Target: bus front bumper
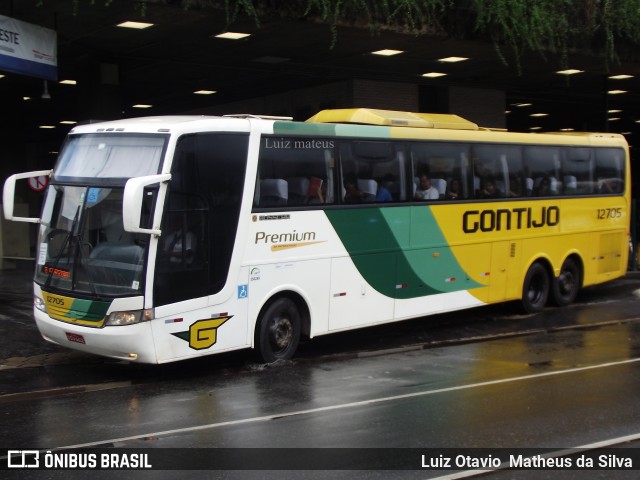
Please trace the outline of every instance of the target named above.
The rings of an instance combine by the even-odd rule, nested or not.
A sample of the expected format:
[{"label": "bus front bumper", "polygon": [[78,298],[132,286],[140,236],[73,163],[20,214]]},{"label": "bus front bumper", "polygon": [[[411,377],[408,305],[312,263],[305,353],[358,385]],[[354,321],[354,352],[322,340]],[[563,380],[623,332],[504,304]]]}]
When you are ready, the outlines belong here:
[{"label": "bus front bumper", "polygon": [[53,319],[43,312],[34,308],[34,313],[36,324],[43,338],[52,343],[65,347],[84,352],[117,359],[141,363],[158,363],[157,360],[150,322],[144,322],[132,325],[122,326],[109,326],[101,328],[86,327],[60,321]]}]

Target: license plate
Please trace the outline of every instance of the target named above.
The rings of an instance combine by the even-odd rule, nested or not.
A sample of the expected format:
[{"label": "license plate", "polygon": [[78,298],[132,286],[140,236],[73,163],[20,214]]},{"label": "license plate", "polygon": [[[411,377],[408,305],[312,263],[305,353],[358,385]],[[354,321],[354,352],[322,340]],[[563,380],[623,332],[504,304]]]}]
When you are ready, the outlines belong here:
[{"label": "license plate", "polygon": [[86,344],[84,337],[82,335],[71,333],[65,332],[66,334],[67,339],[71,342],[79,343],[82,344]]}]

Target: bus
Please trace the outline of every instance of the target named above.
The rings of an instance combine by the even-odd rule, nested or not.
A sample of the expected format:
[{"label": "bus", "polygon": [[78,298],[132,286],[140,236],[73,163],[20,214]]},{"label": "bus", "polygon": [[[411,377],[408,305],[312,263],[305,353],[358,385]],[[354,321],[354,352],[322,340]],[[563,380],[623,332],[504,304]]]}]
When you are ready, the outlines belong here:
[{"label": "bus", "polygon": [[[629,253],[630,185],[629,148],[623,136],[610,133],[519,133],[483,128],[456,115],[414,113],[357,108],[322,111],[303,123],[280,117],[241,115],[215,117],[177,116],[137,118],[76,126],[69,132],[53,169],[13,175],[4,182],[3,207],[6,219],[38,223],[34,284],[34,318],[43,338],[50,342],[85,352],[141,363],[163,363],[251,347],[266,363],[293,357],[301,339],[506,301],[518,301],[527,313],[539,312],[549,303],[560,306],[572,303],[579,289],[625,275]],[[50,177],[39,218],[14,216],[16,184],[43,174]]]}]

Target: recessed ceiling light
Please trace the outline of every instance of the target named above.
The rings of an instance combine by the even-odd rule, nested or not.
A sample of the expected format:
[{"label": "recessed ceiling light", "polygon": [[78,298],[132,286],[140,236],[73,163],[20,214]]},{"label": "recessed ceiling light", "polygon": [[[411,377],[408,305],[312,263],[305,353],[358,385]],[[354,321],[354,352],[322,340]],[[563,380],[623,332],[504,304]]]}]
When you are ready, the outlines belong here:
[{"label": "recessed ceiling light", "polygon": [[530,103],[514,103],[513,106],[518,107],[528,107],[533,105]]},{"label": "recessed ceiling light", "polygon": [[621,74],[619,75],[615,75],[607,77],[612,80],[619,80],[632,78],[635,76],[631,75],[625,74]]},{"label": "recessed ceiling light", "polygon": [[504,114],[505,113],[506,114],[510,114],[511,112],[511,110],[505,110]]},{"label": "recessed ceiling light", "polygon": [[194,94],[203,95],[209,95],[214,94],[217,92],[213,90],[198,90],[193,92]]},{"label": "recessed ceiling light", "polygon": [[448,75],[446,73],[434,72],[430,72],[422,74],[422,77],[433,78],[435,78],[444,76]]},{"label": "recessed ceiling light", "polygon": [[72,120],[62,120],[64,121],[60,121],[60,124],[68,125],[72,125],[77,124],[77,122]]},{"label": "recessed ceiling light", "polygon": [[568,69],[564,70],[558,71],[556,73],[564,75],[572,75],[585,72],[583,70],[573,69]]},{"label": "recessed ceiling light", "polygon": [[619,132],[623,135],[630,135],[633,133],[629,131],[624,131],[626,132]]},{"label": "recessed ceiling light", "polygon": [[446,57],[438,59],[439,62],[451,63],[455,63],[468,60],[470,58],[465,57],[449,56],[451,57]]},{"label": "recessed ceiling light", "polygon": [[540,126],[533,126],[535,127],[530,127],[529,130],[535,130],[533,131],[540,130],[543,128]]},{"label": "recessed ceiling light", "polygon": [[225,39],[236,40],[242,39],[250,36],[252,34],[237,32],[225,32],[214,36],[216,37],[215,38]]},{"label": "recessed ceiling light", "polygon": [[370,52],[375,55],[386,56],[391,56],[403,53],[403,51],[399,50],[387,49],[384,49],[376,51]]},{"label": "recessed ceiling light", "polygon": [[23,101],[27,101],[31,100],[31,97],[27,96],[24,96],[23,99]]},{"label": "recessed ceiling light", "polygon": [[148,28],[154,25],[153,23],[138,22],[132,21],[126,21],[116,25],[118,27],[134,29],[139,29],[139,30]]},{"label": "recessed ceiling light", "polygon": [[623,94],[628,92],[624,90],[609,90],[608,93],[613,95],[616,94]]},{"label": "recessed ceiling light", "polygon": [[41,125],[37,128],[44,129],[55,129],[56,127],[52,125]]},{"label": "recessed ceiling light", "polygon": [[151,108],[153,106],[149,104],[136,104],[132,106],[132,108],[136,108],[143,109]]},{"label": "recessed ceiling light", "polygon": [[620,113],[624,110],[618,109],[611,109],[613,110],[608,110],[608,113]]},{"label": "recessed ceiling light", "polygon": [[560,131],[568,132],[570,131],[574,131],[574,128],[561,128]]},{"label": "recessed ceiling light", "polygon": [[548,113],[534,113],[529,115],[531,117],[545,117],[549,115]]},{"label": "recessed ceiling light", "polygon": [[1,74],[0,73],[0,78],[4,78],[6,76]]},{"label": "recessed ceiling light", "polygon": [[76,85],[78,81],[70,79],[64,79],[66,80],[62,80],[58,83],[62,84],[67,85]]}]

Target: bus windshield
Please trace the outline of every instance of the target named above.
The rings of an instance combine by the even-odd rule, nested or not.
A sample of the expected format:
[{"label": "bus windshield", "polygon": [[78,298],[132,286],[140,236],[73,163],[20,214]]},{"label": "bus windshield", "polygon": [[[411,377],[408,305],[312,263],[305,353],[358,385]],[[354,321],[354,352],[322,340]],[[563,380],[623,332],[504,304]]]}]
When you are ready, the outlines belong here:
[{"label": "bus windshield", "polygon": [[138,134],[112,133],[110,134],[97,134],[75,135],[69,138],[54,170],[54,179],[62,182],[77,181],[84,179],[125,179],[158,173],[166,139],[165,135],[150,135]]},{"label": "bus windshield", "polygon": [[124,232],[122,216],[123,188],[113,188],[55,185],[50,186],[45,199],[39,234],[35,279],[45,290],[49,288],[99,297],[126,295],[141,295],[148,237]]}]

